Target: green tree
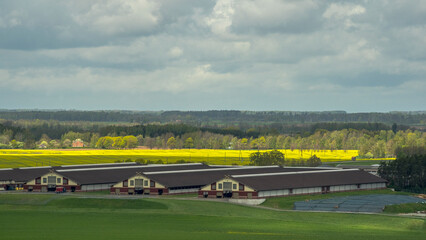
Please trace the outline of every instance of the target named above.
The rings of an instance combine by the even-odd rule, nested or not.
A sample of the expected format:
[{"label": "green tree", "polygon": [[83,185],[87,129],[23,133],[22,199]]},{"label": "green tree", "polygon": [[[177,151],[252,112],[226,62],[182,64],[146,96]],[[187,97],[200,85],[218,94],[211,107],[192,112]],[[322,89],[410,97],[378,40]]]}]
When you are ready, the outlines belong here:
[{"label": "green tree", "polygon": [[265,152],[255,152],[251,154],[250,155],[250,165],[258,166],[275,165],[284,165],[284,154],[281,152],[277,150],[271,150],[273,151]]},{"label": "green tree", "polygon": [[66,139],[62,142],[62,146],[65,148],[70,148],[72,143],[70,139]]},{"label": "green tree", "polygon": [[426,169],[426,149],[423,147],[407,147],[403,148],[397,148],[397,159],[393,161],[385,162],[387,161],[382,161],[379,167],[378,172],[379,176],[389,181],[389,186],[393,187],[397,190],[406,190],[414,192],[422,193],[426,193],[426,179],[425,175]]},{"label": "green tree", "polygon": [[190,137],[188,137],[185,141],[184,146],[185,148],[189,148],[190,149],[194,147],[194,142],[192,138]]},{"label": "green tree", "polygon": [[306,166],[313,167],[317,167],[321,165],[322,163],[320,159],[321,158],[319,158],[315,155],[311,156],[306,162]]},{"label": "green tree", "polygon": [[40,148],[47,148],[48,146],[48,145],[47,141],[41,141],[39,145],[37,146]]},{"label": "green tree", "polygon": [[242,138],[240,142],[241,146],[241,149],[247,149],[248,143],[248,139],[246,138]]},{"label": "green tree", "polygon": [[138,145],[138,140],[135,136],[131,135],[129,135],[124,137],[123,138],[123,146],[126,148],[136,148]]},{"label": "green tree", "polygon": [[16,141],[15,139],[13,140],[9,143],[9,147],[13,149],[17,149],[22,148],[24,147],[24,143],[19,141]]},{"label": "green tree", "polygon": [[114,139],[112,137],[108,136],[104,137],[99,138],[99,139],[96,145],[99,148],[110,149],[112,148],[114,143]]},{"label": "green tree", "polygon": [[115,148],[124,148],[124,143],[122,137],[113,137],[113,142],[112,147]]},{"label": "green tree", "polygon": [[138,146],[143,146],[144,140],[143,136],[141,135],[137,135],[136,137],[138,141]]},{"label": "green tree", "polygon": [[174,137],[170,137],[167,141],[167,144],[168,148],[172,149],[176,148],[176,139]]},{"label": "green tree", "polygon": [[55,148],[59,147],[59,145],[56,140],[51,140],[49,143],[49,147],[51,148]]},{"label": "green tree", "polygon": [[99,138],[99,134],[95,133],[91,136],[89,147],[90,146],[91,148],[95,148],[98,141],[100,137]]}]

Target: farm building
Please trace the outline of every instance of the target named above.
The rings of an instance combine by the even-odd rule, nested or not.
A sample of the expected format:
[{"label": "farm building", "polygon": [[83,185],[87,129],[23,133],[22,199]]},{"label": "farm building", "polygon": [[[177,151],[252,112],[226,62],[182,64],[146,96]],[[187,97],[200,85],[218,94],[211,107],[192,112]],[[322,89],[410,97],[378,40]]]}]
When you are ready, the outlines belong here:
[{"label": "farm building", "polygon": [[51,168],[52,167],[25,167],[27,168],[23,168],[11,169],[13,168],[0,169],[0,188],[3,190],[14,190],[23,188],[26,183],[32,179],[45,174],[48,173]]},{"label": "farm building", "polygon": [[215,198],[219,197],[246,198],[260,198],[267,197],[357,190],[386,188],[386,181],[365,171],[354,169],[320,168],[265,166],[211,166],[199,163],[179,164],[161,164],[143,165],[135,163],[121,163],[117,164],[103,164],[75,165],[52,167],[37,167],[0,170],[0,189],[5,190],[23,189],[27,191],[42,192],[54,191],[58,186],[70,192],[79,191],[90,191],[109,190],[111,194],[147,194],[154,195],[192,193],[198,193],[199,197]]},{"label": "farm building", "polygon": [[386,188],[386,180],[361,170],[355,169],[337,169],[333,170],[291,172],[256,174],[234,175],[227,176],[211,183],[201,188],[198,192],[198,197],[213,198],[231,197],[234,198],[262,198],[266,197],[325,193],[347,191],[371,189],[379,189]]},{"label": "farm building", "polygon": [[359,169],[370,173],[377,176],[378,174],[378,172],[379,164],[367,165],[348,165],[340,164],[336,166],[336,167],[344,169]]},{"label": "farm building", "polygon": [[[24,189],[31,191],[51,191],[58,187],[65,187],[67,191],[90,191],[109,190],[113,184],[124,179],[134,175],[139,172],[149,172],[169,170],[182,170],[195,169],[212,168],[210,166],[198,163],[191,164],[176,164],[160,165],[156,164],[150,165],[142,165],[136,164],[128,166],[103,167],[79,168],[64,169],[65,167],[58,169],[53,169],[48,173],[33,179],[24,185]],[[56,178],[56,182],[54,182],[54,178]]]},{"label": "farm building", "polygon": [[72,147],[75,148],[80,148],[84,147],[84,143],[83,140],[79,139],[76,139],[72,141]]},{"label": "farm building", "polygon": [[202,187],[211,182],[228,175],[237,174],[251,174],[272,173],[293,172],[319,170],[326,170],[331,168],[323,168],[287,167],[284,168],[279,166],[251,166],[239,167],[223,166],[223,168],[197,169],[182,170],[164,171],[160,172],[156,171],[148,172],[140,172],[113,185],[111,189],[111,194],[178,194],[196,192]]},{"label": "farm building", "polygon": [[135,166],[136,163],[132,162],[133,163],[121,163],[99,164],[77,165],[69,165],[53,167],[49,166],[37,167],[27,167],[17,168],[11,169],[13,168],[8,168],[0,169],[0,189],[5,190],[12,190],[19,189],[23,188],[25,184],[36,178],[48,173],[52,170],[65,169],[69,169],[82,168],[83,165],[85,169],[86,168],[108,167],[127,166]]},{"label": "farm building", "polygon": [[72,165],[52,167],[48,166],[44,167],[35,167],[10,169],[0,169],[0,189],[5,190],[13,190],[22,188],[28,191],[51,191],[58,187],[63,187],[68,191],[92,191],[109,189],[115,183],[130,176],[135,175],[135,173],[144,171],[147,172],[155,171],[176,170],[201,169],[206,168],[216,168],[199,163],[183,164],[175,164],[163,165],[159,164],[145,165],[134,163],[115,163],[113,164],[100,164],[78,165]]}]

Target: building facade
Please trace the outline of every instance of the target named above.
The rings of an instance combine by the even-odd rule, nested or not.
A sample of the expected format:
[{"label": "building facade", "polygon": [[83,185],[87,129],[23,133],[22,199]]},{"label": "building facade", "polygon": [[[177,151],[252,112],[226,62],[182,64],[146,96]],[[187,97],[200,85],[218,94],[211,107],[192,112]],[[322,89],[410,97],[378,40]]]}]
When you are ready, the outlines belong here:
[{"label": "building facade", "polygon": [[311,171],[290,173],[273,173],[259,174],[237,175],[228,176],[203,187],[198,193],[198,197],[211,198],[260,198],[284,196],[314,194],[323,194],[337,192],[376,189],[385,189],[387,181],[362,170],[353,169],[343,170],[338,170]]},{"label": "building facade", "polygon": [[140,173],[137,173],[136,175],[124,180],[117,183],[112,186],[110,190],[110,194],[135,194],[156,195],[161,195],[169,193],[167,188],[162,184],[155,181]]},{"label": "building facade", "polygon": [[30,192],[34,191],[35,192],[47,192],[51,191],[53,192],[55,191],[57,187],[63,187],[69,192],[81,191],[81,186],[76,182],[70,179],[59,174],[53,170],[50,171],[50,172],[41,176],[35,178],[31,180],[24,184],[23,188],[28,191]]}]

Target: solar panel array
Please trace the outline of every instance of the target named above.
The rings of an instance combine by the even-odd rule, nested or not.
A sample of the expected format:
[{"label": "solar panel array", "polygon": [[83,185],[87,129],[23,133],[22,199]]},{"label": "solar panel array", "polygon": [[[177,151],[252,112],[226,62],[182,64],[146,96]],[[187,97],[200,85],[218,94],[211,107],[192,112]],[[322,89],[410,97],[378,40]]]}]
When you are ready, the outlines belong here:
[{"label": "solar panel array", "polygon": [[306,201],[295,202],[294,210],[315,211],[324,211],[347,212],[373,212],[377,213],[382,212],[385,206],[388,205],[408,203],[424,202],[424,199],[403,195],[399,195],[374,194],[370,195],[365,195],[353,196],[339,197],[327,199],[314,200]]}]

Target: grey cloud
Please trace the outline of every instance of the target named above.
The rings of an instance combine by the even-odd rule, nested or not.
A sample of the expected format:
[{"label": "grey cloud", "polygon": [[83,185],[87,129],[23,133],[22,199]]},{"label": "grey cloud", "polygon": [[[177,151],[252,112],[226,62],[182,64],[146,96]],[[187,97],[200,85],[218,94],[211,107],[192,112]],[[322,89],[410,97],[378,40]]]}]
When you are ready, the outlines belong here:
[{"label": "grey cloud", "polygon": [[[420,26],[424,26],[426,22],[426,3],[422,0],[414,0],[410,1],[396,0],[394,1],[386,1],[382,2],[382,14],[384,22],[388,27],[392,28],[397,27]],[[377,6],[377,3],[373,5]]]},{"label": "grey cloud", "polygon": [[[416,110],[424,108],[425,97],[426,53],[424,7],[421,1],[354,1],[216,1],[169,0],[165,1],[60,1],[46,0],[42,1],[5,1],[0,9],[0,98],[5,108],[23,107],[103,109],[107,108],[152,109],[178,109],[331,110],[340,109],[352,111],[383,110],[403,110],[404,105]],[[371,101],[377,98],[377,106],[371,106]],[[405,99],[395,100],[395,94]]]},{"label": "grey cloud", "polygon": [[257,33],[261,34],[278,32],[291,33],[301,33],[314,31],[320,27],[322,23],[321,14],[322,16],[322,8],[318,2],[310,0],[296,1],[263,0],[261,1],[244,1],[235,6],[235,13],[232,18],[232,31],[239,33]]}]

